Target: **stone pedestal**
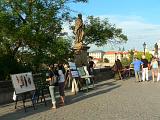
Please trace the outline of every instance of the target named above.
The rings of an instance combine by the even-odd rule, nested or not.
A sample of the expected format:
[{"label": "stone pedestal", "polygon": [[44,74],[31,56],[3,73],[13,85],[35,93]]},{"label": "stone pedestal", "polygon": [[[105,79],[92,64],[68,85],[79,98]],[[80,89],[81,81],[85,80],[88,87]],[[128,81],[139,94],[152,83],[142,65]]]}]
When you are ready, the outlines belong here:
[{"label": "stone pedestal", "polygon": [[74,48],[73,46],[74,52],[74,60],[78,68],[79,67],[85,65],[89,64],[88,63],[87,59],[88,61],[88,52],[87,51],[90,47],[87,46],[87,45],[79,43],[80,44],[75,44]]}]

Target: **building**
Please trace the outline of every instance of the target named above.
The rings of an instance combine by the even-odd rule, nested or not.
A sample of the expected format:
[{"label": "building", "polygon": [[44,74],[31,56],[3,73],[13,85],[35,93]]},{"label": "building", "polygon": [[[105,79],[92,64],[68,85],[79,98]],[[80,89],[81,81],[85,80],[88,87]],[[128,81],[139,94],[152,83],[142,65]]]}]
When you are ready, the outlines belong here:
[{"label": "building", "polygon": [[124,57],[129,58],[129,52],[123,51],[109,51],[105,52],[100,50],[96,50],[96,51],[89,52],[89,56],[92,56],[93,57],[93,61],[96,63],[99,61],[104,61],[104,59],[108,59],[109,61],[109,63],[114,63],[116,59],[120,59],[120,60]]},{"label": "building", "polygon": [[101,50],[97,50],[95,51],[89,52],[89,56],[92,56],[94,58],[103,59],[103,56],[105,52]]},{"label": "building", "polygon": [[110,63],[114,63],[116,59],[120,59],[120,60],[124,57],[128,58],[129,54],[128,52],[122,51],[124,52],[120,51],[109,51],[105,52],[105,53],[103,57],[103,61],[104,59],[108,59]]}]

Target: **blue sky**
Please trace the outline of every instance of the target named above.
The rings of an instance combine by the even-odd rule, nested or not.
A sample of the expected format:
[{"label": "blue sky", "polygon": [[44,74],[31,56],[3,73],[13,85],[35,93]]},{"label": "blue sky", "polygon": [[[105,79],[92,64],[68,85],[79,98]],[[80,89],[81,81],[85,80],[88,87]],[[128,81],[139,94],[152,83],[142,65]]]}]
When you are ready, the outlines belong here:
[{"label": "blue sky", "polygon": [[115,49],[119,47],[123,47],[124,46],[126,50],[135,48],[136,49],[140,50],[144,49],[142,45],[145,41],[149,50],[153,49],[155,43],[159,41],[160,39],[160,17],[159,12],[160,14],[160,9],[159,4],[160,6],[160,0],[89,0],[89,2],[87,3],[73,4],[73,3],[69,5],[71,9],[72,9],[78,12],[76,13],[71,13],[76,16],[77,16],[78,13],[82,13],[84,17],[84,18],[90,15],[91,15],[102,18],[109,18],[109,22],[112,24],[115,24],[118,28],[122,28],[124,35],[125,33],[128,37],[128,41],[126,44],[120,45],[116,45],[116,47],[110,46],[112,45],[107,45],[103,47],[99,48],[95,47],[91,47],[91,50],[98,49],[107,50],[111,49]]}]

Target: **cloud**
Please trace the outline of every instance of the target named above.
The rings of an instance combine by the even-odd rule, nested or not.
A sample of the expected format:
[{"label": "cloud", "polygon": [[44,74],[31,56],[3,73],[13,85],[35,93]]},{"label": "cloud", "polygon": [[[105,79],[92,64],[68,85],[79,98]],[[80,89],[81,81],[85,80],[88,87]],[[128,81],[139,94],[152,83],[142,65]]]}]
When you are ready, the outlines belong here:
[{"label": "cloud", "polygon": [[[114,45],[117,47],[112,46],[109,44],[102,47],[96,47],[95,45],[91,45],[90,51],[91,50],[100,49],[105,51],[111,49],[121,47],[121,48],[124,46],[126,50],[132,49],[143,50],[143,45],[144,41],[147,45],[147,48],[151,50],[154,48],[154,44],[160,40],[160,24],[154,24],[146,22],[144,18],[140,16],[131,15],[131,16],[112,15],[111,15],[100,15],[94,17],[100,17],[101,19],[108,18],[110,23],[113,24],[115,24],[117,28],[122,28],[123,33],[128,36],[128,40],[126,44],[118,45]],[[65,31],[69,32],[69,34],[73,34],[72,33],[66,26],[68,25],[65,25]],[[83,20],[85,21],[86,17],[87,16],[83,16]]]},{"label": "cloud", "polygon": [[109,20],[111,23],[116,25],[117,27],[122,28],[124,35],[125,33],[128,37],[128,41],[127,43],[123,45],[126,49],[130,49],[134,48],[140,50],[144,49],[142,44],[145,42],[147,45],[148,49],[153,49],[155,43],[159,40],[160,40],[160,25],[158,24],[153,24],[145,22],[145,20],[140,16],[129,16],[111,15],[106,15],[104,16],[100,16],[102,19],[106,17],[110,19]]}]

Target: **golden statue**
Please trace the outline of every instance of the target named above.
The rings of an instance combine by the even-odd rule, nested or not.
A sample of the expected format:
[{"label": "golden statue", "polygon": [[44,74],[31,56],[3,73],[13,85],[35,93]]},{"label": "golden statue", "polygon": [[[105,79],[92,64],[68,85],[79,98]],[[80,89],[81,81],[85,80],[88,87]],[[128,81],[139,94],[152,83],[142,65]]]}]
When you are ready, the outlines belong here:
[{"label": "golden statue", "polygon": [[82,18],[82,14],[78,14],[78,17],[76,21],[75,22],[75,27],[74,34],[76,35],[75,38],[75,44],[79,43],[82,44],[83,43],[84,31],[83,30],[84,26]]}]

